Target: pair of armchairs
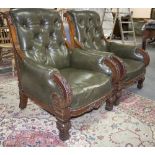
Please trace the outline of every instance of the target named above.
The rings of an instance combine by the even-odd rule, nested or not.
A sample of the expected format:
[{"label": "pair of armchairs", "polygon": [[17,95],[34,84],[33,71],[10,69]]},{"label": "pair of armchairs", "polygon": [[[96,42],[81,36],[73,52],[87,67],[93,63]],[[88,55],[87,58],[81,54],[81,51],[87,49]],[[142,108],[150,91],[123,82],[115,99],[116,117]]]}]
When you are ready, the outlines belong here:
[{"label": "pair of armchairs", "polygon": [[[105,100],[106,104],[106,110],[112,110],[114,104],[119,93],[120,81],[123,81],[125,77],[129,78],[131,73],[126,77],[124,64],[122,63],[124,58],[127,62],[131,60],[125,57],[129,56],[130,58],[134,57],[131,64],[130,71],[143,79],[146,65],[143,61],[143,57],[138,55],[138,51],[144,52],[145,51],[138,50],[131,52],[124,45],[119,54],[119,47],[115,44],[108,43],[108,48],[111,52],[104,52],[105,49],[96,49],[93,47],[101,47],[102,32],[97,29],[95,31],[96,36],[90,44],[88,44],[89,39],[85,36],[86,30],[90,32],[93,21],[99,28],[99,19],[98,15],[92,12],[84,13],[86,12],[81,12],[80,17],[80,23],[74,19],[78,19],[74,12],[69,12],[66,14],[68,18],[74,20],[69,20],[72,40],[72,47],[67,41],[65,35],[61,18],[58,12],[45,9],[12,9],[11,11],[6,13],[8,23],[12,38],[14,48],[16,64],[18,75],[20,100],[19,108],[24,109],[27,105],[28,97],[41,107],[55,116],[57,120],[57,127],[59,131],[59,136],[62,141],[69,139],[69,130],[71,127],[70,119],[81,115],[94,109],[97,109]],[[90,22],[90,25],[85,24],[91,15],[95,15]],[[138,71],[138,69],[133,67],[134,64],[140,64],[139,69],[142,65],[142,70]],[[118,55],[123,55],[123,60],[120,60],[114,53]],[[73,37],[73,25],[76,33]],[[84,45],[82,39],[88,39]],[[93,35],[94,30],[92,32]]]}]

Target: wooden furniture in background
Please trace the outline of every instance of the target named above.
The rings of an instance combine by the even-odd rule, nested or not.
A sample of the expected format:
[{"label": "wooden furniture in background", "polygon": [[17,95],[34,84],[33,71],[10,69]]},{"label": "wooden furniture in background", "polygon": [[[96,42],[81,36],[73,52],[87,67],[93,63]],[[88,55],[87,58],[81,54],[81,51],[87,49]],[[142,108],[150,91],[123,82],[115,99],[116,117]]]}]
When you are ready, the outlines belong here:
[{"label": "wooden furniture in background", "polygon": [[155,20],[155,8],[152,8],[151,10],[151,14],[150,18]]},{"label": "wooden furniture in background", "polygon": [[147,42],[150,43],[154,42],[155,40],[155,20],[151,20],[153,21],[149,21],[149,22],[145,24],[143,32],[142,41],[142,47],[145,51],[147,43]]},{"label": "wooden furniture in background", "polygon": [[15,65],[13,53],[13,48],[10,38],[9,30],[7,26],[4,25],[4,23],[5,17],[4,19],[3,13],[0,13],[1,21],[4,21],[1,23],[3,23],[2,27],[0,27],[0,62],[3,63],[3,60],[7,59],[7,61],[11,61],[12,71],[13,77],[14,75],[15,69]]}]

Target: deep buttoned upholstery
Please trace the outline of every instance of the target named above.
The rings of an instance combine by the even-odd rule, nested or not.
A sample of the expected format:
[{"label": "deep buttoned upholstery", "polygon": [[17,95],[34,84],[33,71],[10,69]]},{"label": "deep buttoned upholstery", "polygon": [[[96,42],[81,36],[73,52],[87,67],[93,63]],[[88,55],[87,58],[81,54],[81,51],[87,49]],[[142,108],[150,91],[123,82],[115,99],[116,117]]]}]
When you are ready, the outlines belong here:
[{"label": "deep buttoned upholstery", "polygon": [[75,23],[76,24],[75,26],[76,32],[75,30],[76,36],[82,45],[87,48],[93,49],[104,50],[105,48],[105,44],[102,40],[103,35],[102,34],[102,27],[100,22],[100,18],[98,14],[96,12],[90,11],[69,11],[70,15],[71,15],[72,19]]},{"label": "deep buttoned upholstery", "polygon": [[12,16],[17,29],[18,36],[21,49],[25,52],[26,56],[32,60],[40,64],[42,64],[46,66],[50,66],[55,67],[60,69],[61,68],[68,67],[69,65],[69,55],[67,47],[65,45],[64,39],[63,39],[61,18],[57,12],[41,9],[36,9],[33,11],[34,9],[22,9],[22,13],[20,9],[19,9],[12,11]]}]

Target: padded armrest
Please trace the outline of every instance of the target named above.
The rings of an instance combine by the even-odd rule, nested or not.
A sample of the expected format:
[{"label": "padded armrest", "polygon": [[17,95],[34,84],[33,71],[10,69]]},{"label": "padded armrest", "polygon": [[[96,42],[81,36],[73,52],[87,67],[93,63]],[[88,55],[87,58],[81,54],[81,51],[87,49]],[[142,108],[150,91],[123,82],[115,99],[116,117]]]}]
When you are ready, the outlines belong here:
[{"label": "padded armrest", "polygon": [[136,46],[130,45],[126,45],[113,42],[108,42],[107,45],[107,49],[108,51],[113,53],[117,55],[117,56],[121,58],[132,59],[140,61],[144,61],[144,58],[139,51],[139,50]]},{"label": "padded armrest", "polygon": [[96,51],[97,52],[90,52],[90,51],[77,48],[73,48],[75,49],[72,49],[71,60],[71,65],[75,68],[77,68],[91,70],[102,72],[112,77],[112,80],[114,83],[119,81],[121,76],[120,75],[120,70],[116,64],[113,59],[113,55],[112,53]]},{"label": "padded armrest", "polygon": [[71,63],[72,67],[77,68],[91,70],[102,72],[106,73],[107,75],[111,75],[112,73],[111,69],[107,66],[104,62],[105,59],[110,57],[113,54],[107,54],[107,51],[104,55],[104,52],[92,52],[85,50],[77,48],[72,49],[73,51],[71,55]]},{"label": "padded armrest", "polygon": [[[52,97],[52,93],[54,93],[62,97],[62,92],[65,94],[63,94],[64,100],[68,101],[68,96],[64,90],[67,86],[69,91],[70,89],[68,88],[70,88],[66,82],[66,81],[61,75],[59,71],[55,68],[54,68],[43,66],[32,61],[32,60],[25,58],[21,63],[20,65],[22,74],[21,75],[21,81],[22,87],[26,90],[31,92],[28,92],[28,93],[36,95],[38,94],[42,94],[44,97],[43,91],[48,97],[48,95]],[[60,90],[61,88],[62,90],[61,92]],[[52,102],[52,101],[53,100],[49,101]]]},{"label": "padded armrest", "polygon": [[57,69],[49,67],[46,67],[39,64],[35,63],[31,60],[26,58],[25,60],[24,58],[23,65],[23,69],[22,67],[23,73],[23,77],[25,73],[25,75],[27,75],[28,80],[30,80],[34,82],[34,84],[39,86],[42,87],[42,86],[45,87],[49,89],[49,91],[55,91],[57,90],[55,85],[53,81],[52,80],[52,74],[56,73],[54,72],[60,72]]}]

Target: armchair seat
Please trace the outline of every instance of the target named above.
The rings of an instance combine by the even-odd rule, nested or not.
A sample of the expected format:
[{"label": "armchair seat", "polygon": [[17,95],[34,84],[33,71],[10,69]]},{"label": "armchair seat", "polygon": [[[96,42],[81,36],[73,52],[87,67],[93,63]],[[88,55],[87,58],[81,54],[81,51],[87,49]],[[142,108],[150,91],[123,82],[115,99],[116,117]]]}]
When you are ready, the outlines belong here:
[{"label": "armchair seat", "polygon": [[110,78],[106,75],[99,72],[91,71],[87,70],[83,70],[74,68],[66,68],[60,70],[61,75],[65,77],[70,85],[71,89],[72,89],[73,97],[71,107],[73,109],[78,109],[82,107],[87,105],[95,100],[99,99],[100,98],[105,94],[108,92],[110,92],[112,85],[111,87],[111,82]]},{"label": "armchair seat", "polygon": [[130,80],[139,75],[143,73],[145,73],[145,66],[143,62],[130,59],[122,59],[126,68],[127,72],[125,77],[125,81]]}]

